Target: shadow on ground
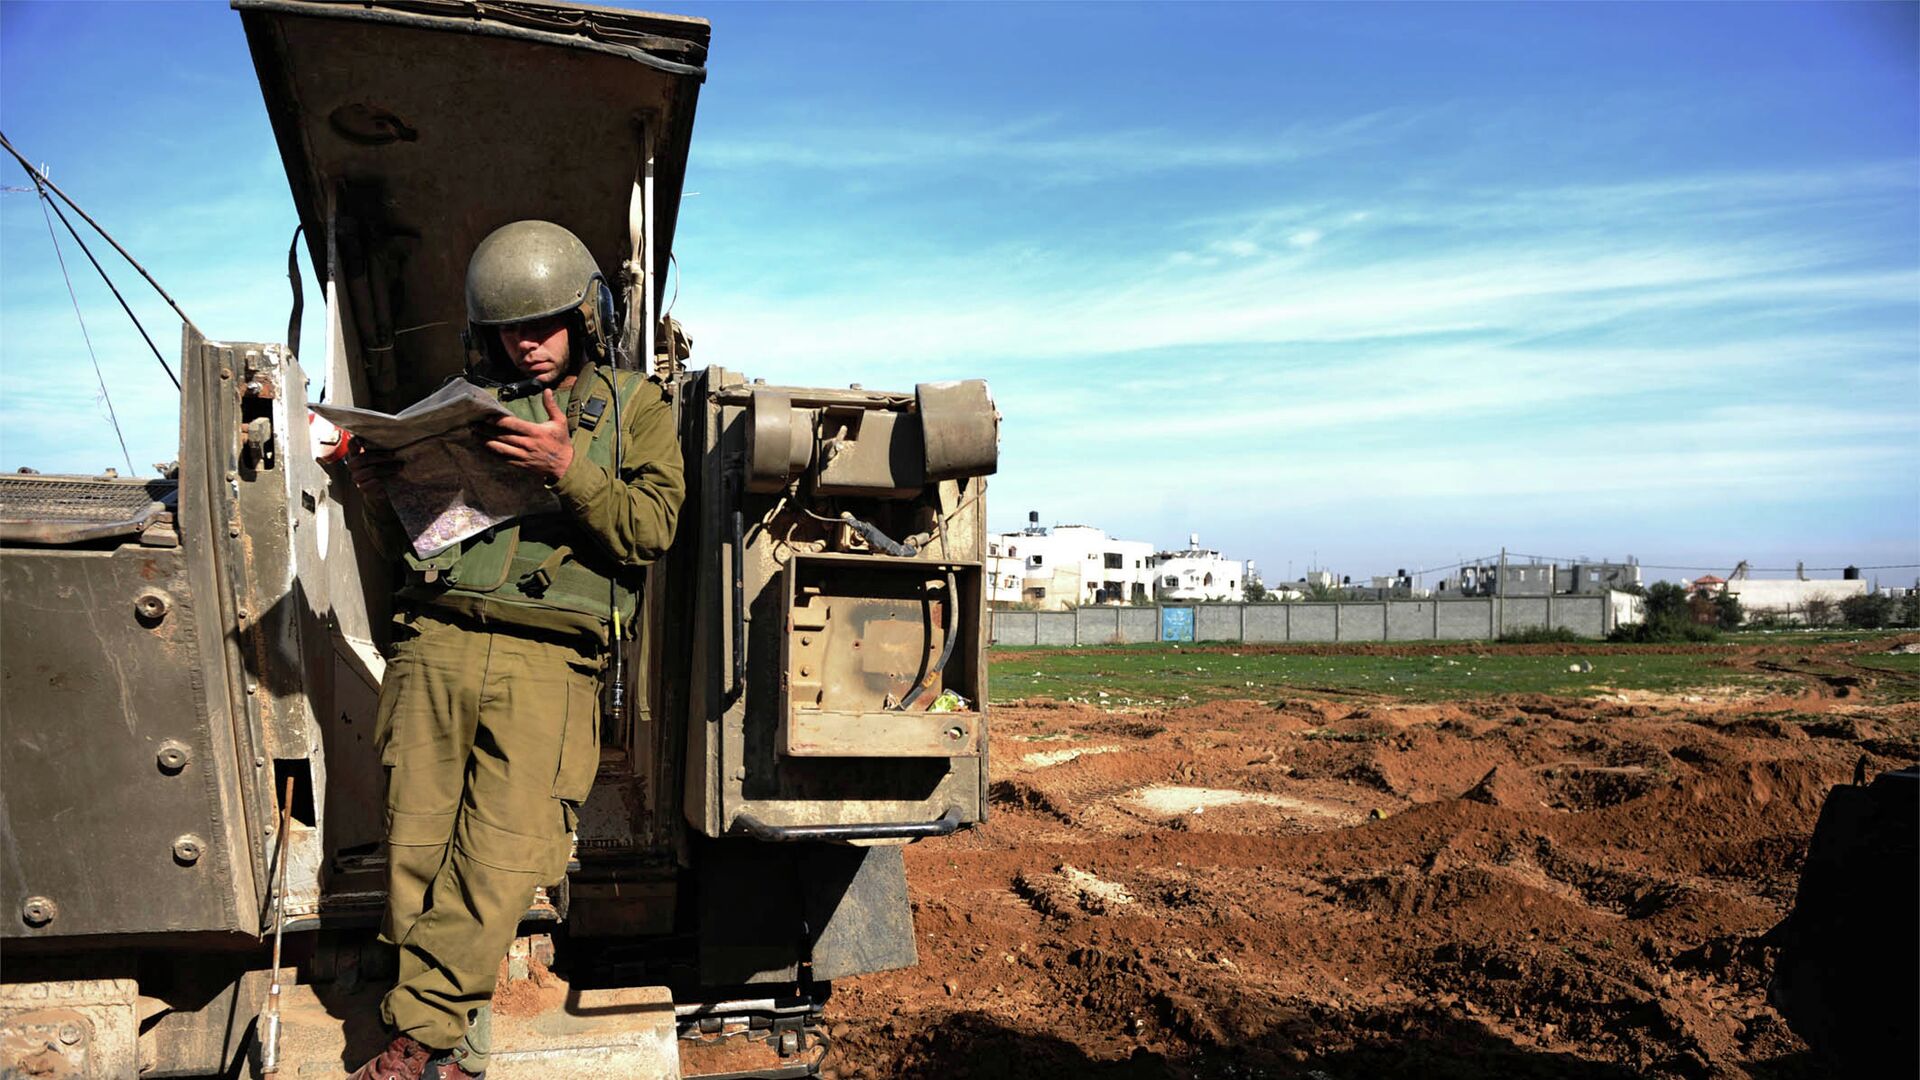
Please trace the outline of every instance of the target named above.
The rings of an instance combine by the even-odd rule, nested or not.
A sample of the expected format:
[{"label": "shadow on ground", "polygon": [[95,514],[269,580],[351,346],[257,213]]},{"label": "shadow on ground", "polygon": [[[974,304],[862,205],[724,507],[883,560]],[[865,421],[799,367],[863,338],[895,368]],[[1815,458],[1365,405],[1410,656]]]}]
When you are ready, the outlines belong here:
[{"label": "shadow on ground", "polygon": [[[1592,1062],[1573,1055],[1523,1047],[1472,1021],[1410,1013],[1385,1018],[1385,1027],[1407,1027],[1401,1034],[1352,1033],[1345,1048],[1317,1052],[1309,1048],[1317,1040],[1308,1032],[1295,1047],[1270,1037],[1257,1046],[1200,1049],[1170,1057],[1142,1048],[1122,1060],[1095,1059],[1066,1039],[1012,1029],[983,1013],[967,1013],[911,1038],[902,1053],[891,1062],[861,1062],[855,1057],[837,1053],[828,1063],[840,1077],[896,1077],[906,1080],[1042,1080],[1085,1077],[1094,1080],[1376,1080],[1381,1077],[1426,1080],[1625,1080],[1647,1076],[1721,1076],[1684,1060],[1646,1072],[1629,1065]],[[1808,1054],[1797,1054],[1753,1067],[1754,1080],[1830,1080],[1832,1075]]]}]

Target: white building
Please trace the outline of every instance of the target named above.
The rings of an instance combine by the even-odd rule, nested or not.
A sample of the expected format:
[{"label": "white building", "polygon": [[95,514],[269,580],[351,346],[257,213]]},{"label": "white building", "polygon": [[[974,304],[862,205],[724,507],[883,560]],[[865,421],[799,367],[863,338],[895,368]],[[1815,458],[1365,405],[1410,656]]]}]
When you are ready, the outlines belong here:
[{"label": "white building", "polygon": [[1725,581],[1710,576],[1681,584],[1692,591],[1724,592],[1737,598],[1746,617],[1767,616],[1799,621],[1819,621],[1809,616],[1823,607],[1828,608],[1830,618],[1841,601],[1868,593],[1868,584],[1854,568],[1848,568],[1843,579],[1807,579],[1803,562],[1794,579],[1757,579],[1751,577],[1748,563],[1742,560]]},{"label": "white building", "polygon": [[1048,529],[1037,525],[1037,513],[1031,513],[1026,531],[993,535],[989,538],[987,568],[990,580],[989,601],[1006,605],[1029,603],[1049,611],[1094,604],[1147,603],[1153,599],[1153,547],[1149,542],[1114,539],[1097,527],[1069,524]]},{"label": "white building", "polygon": [[1818,580],[1733,578],[1724,583],[1723,590],[1739,599],[1743,613],[1750,618],[1760,614],[1799,620],[1806,619],[1808,602],[1837,609],[1838,604],[1845,599],[1868,594],[1867,582],[1861,579]]},{"label": "white building", "polygon": [[1197,534],[1190,534],[1187,550],[1154,553],[1151,562],[1156,597],[1162,601],[1185,602],[1242,602],[1244,598],[1245,564],[1239,561],[1226,559],[1218,551],[1200,548]]},{"label": "white building", "polygon": [[987,599],[990,606],[1014,606],[1023,599],[1023,581],[1025,574],[1025,559],[1018,553],[1019,543],[1010,541],[1021,534],[990,537],[984,569],[987,587]]}]

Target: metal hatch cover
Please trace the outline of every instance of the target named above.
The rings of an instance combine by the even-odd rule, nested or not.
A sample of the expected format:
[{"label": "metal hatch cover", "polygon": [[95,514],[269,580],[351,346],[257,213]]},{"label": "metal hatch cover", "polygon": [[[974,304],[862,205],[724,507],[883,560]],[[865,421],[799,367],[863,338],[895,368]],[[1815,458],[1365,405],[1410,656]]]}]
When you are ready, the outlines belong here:
[{"label": "metal hatch cover", "polygon": [[[643,171],[642,129],[653,142],[653,238],[659,264],[670,251],[710,29],[706,20],[555,4],[477,0],[382,0],[353,4],[300,0],[232,0],[243,22],[268,111],[316,269],[330,274],[329,223],[336,215],[352,224],[333,252],[351,293],[355,261],[372,263],[378,294],[367,300],[401,337],[394,343],[413,386],[430,387],[462,366],[463,279],[469,254],[493,227],[528,217],[556,221],[583,239],[616,292],[633,243],[629,217],[636,183]],[[665,275],[656,273],[651,289],[658,305]]]}]

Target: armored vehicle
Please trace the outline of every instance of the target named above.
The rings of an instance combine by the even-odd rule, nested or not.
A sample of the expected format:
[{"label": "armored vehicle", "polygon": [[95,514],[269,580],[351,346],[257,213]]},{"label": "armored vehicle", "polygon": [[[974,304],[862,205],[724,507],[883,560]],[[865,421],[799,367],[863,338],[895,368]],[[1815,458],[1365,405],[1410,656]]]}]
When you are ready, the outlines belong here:
[{"label": "armored vehicle", "polygon": [[[661,310],[710,26],[698,19],[528,2],[236,0],[326,307],[324,342],[240,343],[183,333],[179,468],[161,480],[10,475],[0,480],[0,838],[1,1074],[73,1077],[179,1076],[258,1069],[326,1076],[377,1050],[377,1002],[392,963],[373,935],[383,903],[383,771],[372,742],[394,582],[363,536],[356,491],[313,432],[308,400],[397,411],[463,371],[463,269],[478,240],[499,224],[531,217],[559,222],[585,241],[617,294],[624,361],[663,380],[677,416],[690,493],[674,546],[648,573],[637,626],[621,646],[622,686],[604,704],[598,781],[579,813],[575,859],[526,914],[494,1019],[492,1076],[810,1075],[827,1049],[819,1022],[832,980],[915,962],[901,844],[966,828],[987,813],[983,555],[985,477],[995,470],[998,420],[983,382],[928,383],[906,392],[768,386],[721,368],[689,369],[689,339]],[[278,1020],[255,1025],[271,987]]]}]

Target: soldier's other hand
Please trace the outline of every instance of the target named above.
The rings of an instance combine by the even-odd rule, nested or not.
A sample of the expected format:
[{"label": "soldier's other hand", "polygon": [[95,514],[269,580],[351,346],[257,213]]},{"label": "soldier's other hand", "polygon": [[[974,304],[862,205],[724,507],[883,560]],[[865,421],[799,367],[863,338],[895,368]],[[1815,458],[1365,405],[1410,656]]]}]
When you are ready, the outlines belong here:
[{"label": "soldier's other hand", "polygon": [[352,443],[346,463],[353,482],[363,494],[372,497],[385,497],[385,483],[399,473],[401,465],[397,457],[390,451],[369,445],[356,439]]},{"label": "soldier's other hand", "polygon": [[565,474],[573,459],[572,443],[565,415],[558,406],[551,389],[543,391],[543,400],[549,419],[544,423],[537,423],[510,416],[496,417],[498,434],[485,445],[515,467],[538,473],[550,481],[557,481]]}]

